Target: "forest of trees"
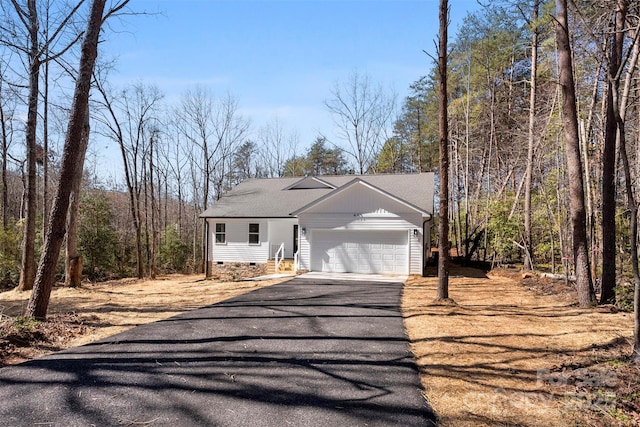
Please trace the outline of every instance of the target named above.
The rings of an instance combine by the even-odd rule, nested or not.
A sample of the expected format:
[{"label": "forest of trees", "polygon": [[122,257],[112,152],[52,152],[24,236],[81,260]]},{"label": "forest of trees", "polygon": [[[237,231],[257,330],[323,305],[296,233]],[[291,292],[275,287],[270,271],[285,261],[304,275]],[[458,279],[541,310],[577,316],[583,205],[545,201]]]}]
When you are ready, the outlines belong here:
[{"label": "forest of trees", "polygon": [[[559,24],[557,2],[538,0],[495,1],[466,17],[455,34],[449,33],[447,90],[448,100],[449,221],[451,245],[462,259],[485,261],[495,265],[515,263],[566,275],[576,275],[573,193],[582,187],[588,275],[603,302],[615,301],[617,283],[630,280],[638,265],[635,253],[640,166],[639,3],[621,0],[575,1],[568,3],[566,28]],[[67,245],[68,259],[83,258],[85,279],[96,280],[127,276],[152,276],[167,272],[196,272],[201,268],[203,223],[197,216],[227,190],[247,178],[356,173],[437,172],[439,167],[438,68],[436,63],[412,84],[403,101],[361,73],[354,72],[335,85],[322,102],[338,129],[335,141],[320,133],[314,141],[300,141],[295,129],[287,129],[276,119],[257,129],[240,112],[241,100],[229,93],[214,93],[207,87],[193,87],[171,104],[157,87],[140,81],[117,87],[113,82],[110,52],[101,52],[93,71],[87,135],[88,153],[79,195],[70,201],[77,203],[76,233]],[[62,168],[62,144],[65,138],[89,7],[88,2],[12,0],[0,4],[0,124],[1,182],[0,277],[4,283],[28,289],[33,280]],[[576,107],[576,156],[569,156],[563,75],[561,27],[565,29]],[[95,158],[95,144],[117,147],[122,176],[107,180]],[[64,277],[65,260],[61,256],[57,278]],[[127,20],[146,19],[127,9]],[[422,40],[413,48],[420,49],[433,41]],[[576,172],[584,182],[575,187]]]}]

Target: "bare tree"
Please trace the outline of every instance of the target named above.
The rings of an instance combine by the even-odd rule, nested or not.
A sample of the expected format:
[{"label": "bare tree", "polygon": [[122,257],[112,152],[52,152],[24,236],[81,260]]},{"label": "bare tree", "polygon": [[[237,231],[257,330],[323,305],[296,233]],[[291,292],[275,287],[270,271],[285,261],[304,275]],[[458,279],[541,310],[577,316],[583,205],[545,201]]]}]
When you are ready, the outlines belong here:
[{"label": "bare tree", "polygon": [[[634,76],[640,57],[640,27],[637,23],[632,32],[632,41],[629,47],[632,53],[626,72],[623,89],[620,95],[617,90],[613,90],[611,99],[617,131],[616,138],[616,144],[619,148],[620,156],[622,163],[626,196],[626,206],[629,216],[629,235],[630,257],[634,288],[634,342],[632,352],[632,359],[636,364],[640,364],[640,269],[638,251],[638,205],[637,198],[634,192],[634,182],[631,170],[631,163],[627,152],[626,121],[627,108],[633,84]],[[616,15],[616,28],[615,39],[618,39],[618,34],[624,32],[624,22],[620,22],[621,17],[626,16],[628,5],[626,1],[618,0]],[[614,89],[618,88],[624,69],[622,62],[614,76],[608,76],[613,80]],[[624,40],[617,40],[616,42],[624,44]],[[601,303],[608,302],[601,297]],[[619,54],[623,53],[621,48]]]},{"label": "bare tree", "polygon": [[375,164],[375,158],[385,140],[395,112],[396,94],[386,94],[381,85],[374,86],[367,75],[363,76],[354,71],[345,84],[336,83],[331,93],[332,98],[325,101],[325,105],[333,117],[339,137],[349,146],[343,148],[348,155],[353,158],[358,172],[362,174],[367,173],[371,166]]},{"label": "bare tree", "polygon": [[629,238],[632,272],[634,284],[634,341],[632,358],[636,364],[640,364],[640,271],[638,253],[638,204],[634,193],[630,162],[627,153],[626,147],[625,124],[626,102],[627,102],[633,73],[638,60],[639,49],[637,35],[634,41],[634,53],[632,63],[628,70],[625,91],[620,107],[615,109],[618,125],[618,145],[620,148],[620,156],[622,160],[625,179],[625,187],[627,199],[627,209],[629,213],[630,223]]},{"label": "bare tree", "polygon": [[40,38],[42,31],[36,0],[26,0],[26,4],[15,0],[11,0],[11,4],[15,13],[15,19],[4,22],[1,29],[3,34],[1,43],[25,56],[25,62],[28,66],[28,92],[26,132],[25,136],[27,157],[26,212],[20,280],[19,289],[28,290],[33,287],[36,271],[35,258],[35,250],[37,194],[36,159],[38,155],[37,150],[37,130],[40,70],[42,65],[61,56],[73,46],[81,38],[81,33],[75,34],[55,53],[51,53],[52,46],[60,41],[68,28],[70,20],[75,17],[85,0],[80,0],[69,10],[57,24],[55,29],[44,40]]},{"label": "bare tree", "polygon": [[29,88],[28,109],[26,131],[27,169],[26,204],[26,214],[23,243],[23,248],[19,289],[24,290],[32,290],[35,277],[35,242],[36,190],[36,132],[40,63],[39,40],[39,25],[36,4],[35,0],[29,0],[26,10],[13,1],[14,7],[28,29],[29,37]]},{"label": "bare tree", "polygon": [[52,286],[55,279],[55,273],[60,249],[65,233],[65,223],[67,216],[71,191],[77,175],[81,175],[83,171],[83,158],[84,152],[82,148],[86,126],[86,118],[93,71],[98,52],[98,44],[101,27],[107,17],[125,6],[129,0],[124,0],[103,16],[106,0],[93,0],[82,46],[79,72],[76,82],[73,103],[65,140],[60,180],[51,212],[49,224],[32,294],[27,307],[26,316],[44,319],[46,315]]},{"label": "bare tree", "polygon": [[143,229],[143,213],[141,205],[141,196],[143,191],[145,162],[148,155],[148,145],[150,133],[155,129],[155,123],[157,119],[156,112],[159,103],[163,97],[162,93],[154,86],[146,86],[142,84],[137,84],[114,95],[102,82],[98,81],[97,88],[102,95],[101,106],[101,112],[96,118],[103,126],[101,133],[119,145],[122,158],[126,184],[129,196],[129,206],[135,232],[137,265],[136,269],[138,278],[143,278],[145,273],[144,264],[142,233]]},{"label": "bare tree", "polygon": [[[42,163],[42,232],[45,236],[47,227],[47,218],[49,206],[49,129],[49,104],[50,82],[50,61],[47,61],[43,64],[44,68],[42,98],[42,156],[35,161]],[[45,23],[44,28],[45,38],[49,38],[48,33],[49,29],[50,14],[51,2],[47,0],[44,12],[45,15],[44,20]],[[49,47],[47,46],[46,50],[42,53],[46,58],[49,54]]]},{"label": "bare tree", "polygon": [[447,50],[448,32],[448,0],[440,0],[439,13],[439,22],[440,28],[438,50],[438,71],[439,79],[438,102],[439,144],[439,189],[438,240],[438,286],[436,300],[445,300],[449,299],[448,287],[449,283],[449,159],[448,124],[447,71],[447,64],[448,54]]},{"label": "bare tree", "polygon": [[[188,165],[188,156],[184,149],[184,145],[181,139],[181,134],[177,132],[175,123],[172,123],[168,129],[172,132],[168,138],[174,142],[171,144],[162,144],[160,148],[166,164],[167,174],[173,178],[172,180],[175,184],[175,195],[177,196],[178,208],[177,220],[179,237],[182,238],[183,222],[183,215],[185,200],[185,193],[183,186],[186,184],[185,169]],[[167,121],[171,123],[172,119]]]},{"label": "bare tree", "polygon": [[9,216],[9,199],[8,176],[7,177],[8,166],[9,150],[13,140],[13,116],[15,112],[15,103],[12,96],[9,95],[8,86],[5,82],[5,68],[4,64],[0,62],[0,110],[1,166],[2,211],[2,226],[4,231],[8,228]]},{"label": "bare tree", "polygon": [[286,173],[285,166],[288,159],[297,155],[298,138],[297,134],[288,132],[282,125],[278,118],[274,118],[260,129],[258,139],[263,160],[265,172],[268,177],[283,177]]},{"label": "bare tree", "polygon": [[202,194],[203,208],[207,209],[212,199],[220,196],[224,186],[225,174],[228,170],[228,164],[233,152],[245,138],[249,127],[249,122],[238,113],[238,101],[229,94],[221,98],[217,98],[205,88],[199,87],[187,92],[182,98],[180,107],[175,110],[176,124],[179,132],[192,146],[191,154],[193,163],[202,170],[203,190]]},{"label": "bare tree", "polygon": [[617,0],[614,21],[614,33],[611,39],[611,47],[609,53],[607,104],[606,113],[605,135],[603,151],[602,180],[602,254],[603,258],[602,273],[602,291],[599,303],[615,303],[616,268],[616,146],[618,127],[616,112],[618,108],[615,104],[619,92],[623,47],[625,36],[624,29],[628,5],[626,0]]},{"label": "bare tree", "polygon": [[[181,105],[174,112],[178,133],[184,137],[191,145],[190,155],[194,189],[193,193],[194,205],[198,205],[196,199],[198,194],[202,194],[202,208],[206,210],[213,198],[218,199],[229,184],[229,179],[233,154],[235,150],[243,141],[249,129],[249,122],[238,113],[238,101],[228,93],[225,97],[217,98],[209,91],[201,86],[187,92],[182,98]],[[196,191],[196,179],[203,181],[203,192]],[[196,258],[195,251],[197,238],[194,234],[193,244],[194,250],[194,263]],[[198,178],[195,170],[200,170],[201,174]],[[204,256],[202,256],[202,269],[204,269]]]},{"label": "bare tree", "polygon": [[573,74],[573,69],[567,17],[567,0],[556,0],[556,33],[559,67],[559,83],[563,94],[562,107],[565,135],[566,158],[569,186],[569,200],[573,239],[573,253],[579,302],[580,306],[589,306],[595,304],[596,300],[590,273],[588,245],[586,226],[585,197],[583,183],[583,172],[580,151],[575,88]]},{"label": "bare tree", "polygon": [[249,120],[240,115],[238,111],[238,101],[229,94],[218,100],[214,113],[213,129],[217,151],[217,158],[216,165],[213,176],[215,180],[214,185],[216,200],[220,198],[223,193],[229,189],[232,166],[233,154],[240,146],[248,134],[250,124]]},{"label": "bare tree", "polygon": [[174,114],[176,118],[174,122],[180,135],[188,141],[191,148],[189,152],[192,165],[199,165],[202,171],[203,191],[202,196],[204,209],[207,209],[210,198],[210,190],[215,163],[214,158],[217,148],[213,141],[212,118],[214,98],[211,92],[202,87],[197,87],[183,94],[180,105],[176,108]]},{"label": "bare tree", "polygon": [[[148,161],[148,178],[146,179],[145,192],[150,195],[151,231],[151,244],[147,246],[150,251],[149,262],[149,272],[150,278],[155,279],[157,275],[157,252],[158,234],[157,207],[158,199],[156,196],[156,184],[154,180],[154,174],[157,174],[156,167],[154,163],[157,150],[159,130],[153,129],[150,134],[149,140]],[[147,230],[147,235],[149,234]]]},{"label": "bare tree", "polygon": [[524,239],[525,255],[525,268],[532,271],[534,267],[533,254],[532,231],[532,209],[531,205],[532,197],[532,183],[534,156],[534,150],[536,138],[535,131],[536,106],[537,102],[537,77],[539,33],[538,25],[540,0],[534,0],[530,24],[532,33],[531,48],[531,67],[530,88],[529,111],[528,137],[527,160],[525,175]]},{"label": "bare tree", "polygon": [[202,221],[198,217],[197,212],[202,212],[203,208],[200,197],[198,197],[198,194],[202,194],[203,186],[203,179],[200,168],[191,156],[189,164],[189,170],[191,181],[191,208],[192,214],[190,219],[193,231],[191,244],[192,256],[192,265],[195,267],[198,263],[198,256],[200,256],[201,265],[205,263],[205,257],[202,257],[204,250],[204,245],[199,243],[199,238],[205,237],[205,230],[201,230]]}]

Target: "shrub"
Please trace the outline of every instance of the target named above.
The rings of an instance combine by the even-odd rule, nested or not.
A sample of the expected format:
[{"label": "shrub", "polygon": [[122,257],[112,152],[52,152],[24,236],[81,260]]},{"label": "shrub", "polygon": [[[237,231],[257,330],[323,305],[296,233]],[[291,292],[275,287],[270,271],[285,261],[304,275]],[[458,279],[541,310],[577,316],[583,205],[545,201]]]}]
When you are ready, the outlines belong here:
[{"label": "shrub", "polygon": [[13,287],[18,284],[20,274],[21,254],[21,241],[22,235],[19,227],[9,228],[3,231],[0,226],[0,288]]},{"label": "shrub", "polygon": [[78,242],[79,250],[85,259],[84,264],[85,271],[90,280],[103,279],[112,275],[117,266],[116,260],[117,238],[112,221],[112,208],[108,199],[100,195],[89,195],[82,198],[80,209],[80,218],[78,232]]},{"label": "shrub", "polygon": [[624,283],[620,283],[616,286],[615,290],[616,296],[616,306],[621,310],[628,312],[633,312],[634,292],[634,284],[626,282]]},{"label": "shrub", "polygon": [[161,267],[167,272],[189,272],[190,267],[189,258],[191,254],[190,251],[190,246],[181,240],[178,231],[178,227],[176,223],[175,225],[171,225],[166,228],[163,240],[160,247],[159,259]]}]

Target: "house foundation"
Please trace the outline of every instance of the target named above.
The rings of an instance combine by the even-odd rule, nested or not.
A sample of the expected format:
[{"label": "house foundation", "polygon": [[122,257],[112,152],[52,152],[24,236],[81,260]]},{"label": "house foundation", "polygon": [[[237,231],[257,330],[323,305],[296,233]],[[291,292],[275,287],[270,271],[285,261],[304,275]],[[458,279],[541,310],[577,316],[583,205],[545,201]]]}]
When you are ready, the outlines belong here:
[{"label": "house foundation", "polygon": [[226,263],[208,262],[207,278],[217,280],[224,282],[231,281],[240,281],[249,278],[265,275],[267,271],[267,263],[248,263],[230,262]]}]

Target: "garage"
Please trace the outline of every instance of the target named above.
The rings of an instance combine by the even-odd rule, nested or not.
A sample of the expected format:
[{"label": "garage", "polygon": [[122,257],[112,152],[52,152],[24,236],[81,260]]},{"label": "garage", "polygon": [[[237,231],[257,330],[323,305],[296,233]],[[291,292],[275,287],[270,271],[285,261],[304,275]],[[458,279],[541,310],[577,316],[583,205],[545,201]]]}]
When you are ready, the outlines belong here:
[{"label": "garage", "polygon": [[347,230],[313,230],[311,237],[311,270],[316,271],[347,273],[396,274],[407,274],[409,270],[408,232],[404,230],[389,231],[385,230],[361,230],[357,231]]}]

